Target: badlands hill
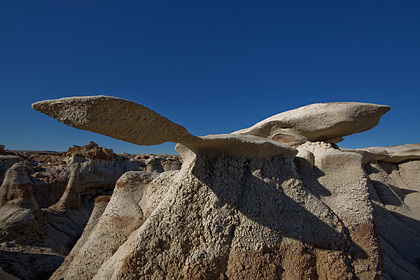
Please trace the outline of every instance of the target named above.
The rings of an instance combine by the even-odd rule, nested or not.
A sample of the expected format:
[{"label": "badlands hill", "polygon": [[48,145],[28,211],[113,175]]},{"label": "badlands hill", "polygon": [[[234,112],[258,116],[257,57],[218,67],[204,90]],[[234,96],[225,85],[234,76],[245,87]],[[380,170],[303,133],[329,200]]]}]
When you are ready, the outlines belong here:
[{"label": "badlands hill", "polygon": [[[0,221],[3,243],[0,264],[5,272],[23,279],[33,279],[33,271],[41,277],[56,279],[420,279],[420,193],[420,144],[352,150],[337,146],[344,136],[365,131],[378,124],[381,116],[389,110],[387,106],[362,103],[340,103],[314,104],[276,115],[260,122],[250,128],[223,135],[193,136],[184,128],[142,105],[114,97],[94,96],[43,101],[33,104],[34,108],[70,126],[99,133],[140,145],[152,145],[170,141],[179,143],[176,148],[183,164],[178,171],[179,159],[160,159],[158,166],[171,166],[165,169],[138,165],[129,157],[116,155],[96,147],[101,160],[78,152],[60,159],[64,162],[58,169],[68,170],[59,189],[51,199],[39,194],[36,178],[46,178],[35,173],[29,157],[14,164],[10,163],[0,190]],[[56,262],[48,271],[39,269],[41,249]],[[113,173],[112,180],[102,174],[95,178],[109,182],[107,189],[90,178],[98,172]],[[105,196],[99,189],[112,191],[112,195]],[[38,172],[45,172],[56,165],[51,160],[48,168]],[[54,263],[45,259],[45,264]]]},{"label": "badlands hill", "polygon": [[[99,147],[92,142],[82,147],[75,146],[70,148],[65,153],[42,151],[11,151],[0,148],[0,266],[6,271],[22,279],[47,279],[59,267],[82,233],[90,216],[94,217],[104,203],[112,193],[116,182],[121,175],[129,171],[161,172],[180,169],[181,163],[179,156],[157,155],[142,155],[114,154],[112,150]],[[3,277],[0,272],[0,279],[8,279]],[[92,213],[95,204],[95,209]]]}]

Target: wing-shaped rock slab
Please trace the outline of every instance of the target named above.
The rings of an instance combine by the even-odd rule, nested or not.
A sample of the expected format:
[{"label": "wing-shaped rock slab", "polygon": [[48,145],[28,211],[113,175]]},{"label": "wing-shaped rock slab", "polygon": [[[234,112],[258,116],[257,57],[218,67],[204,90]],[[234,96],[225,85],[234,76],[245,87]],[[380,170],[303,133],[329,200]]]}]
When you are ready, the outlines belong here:
[{"label": "wing-shaped rock slab", "polygon": [[233,132],[233,134],[248,134],[267,138],[291,145],[300,145],[307,141],[321,141],[335,143],[342,141],[342,137],[368,130],[376,126],[379,122],[381,116],[390,110],[389,106],[365,103],[349,102],[338,102],[334,103],[321,103],[309,105],[281,113],[268,118],[256,124],[252,127]]},{"label": "wing-shaped rock slab", "polygon": [[139,145],[155,145],[167,142],[188,142],[193,141],[196,137],[191,135],[184,127],[171,121],[150,109],[140,104],[119,98],[106,96],[87,96],[85,97],[72,97],[53,100],[48,100],[37,102],[32,105],[34,109],[54,118],[63,123],[72,127],[80,129],[94,132]]},{"label": "wing-shaped rock slab", "polygon": [[173,122],[141,104],[114,97],[102,96],[90,96],[88,97],[74,97],[42,101],[32,104],[33,108],[70,126],[80,129],[98,133],[139,145],[155,145],[167,142],[182,143],[194,152],[217,153],[224,153],[230,155],[241,155],[248,159],[255,158],[267,158],[277,155],[293,157],[298,151],[290,147],[272,140],[251,135],[235,135],[231,134],[211,135],[203,137],[197,137],[192,135],[182,126]]}]

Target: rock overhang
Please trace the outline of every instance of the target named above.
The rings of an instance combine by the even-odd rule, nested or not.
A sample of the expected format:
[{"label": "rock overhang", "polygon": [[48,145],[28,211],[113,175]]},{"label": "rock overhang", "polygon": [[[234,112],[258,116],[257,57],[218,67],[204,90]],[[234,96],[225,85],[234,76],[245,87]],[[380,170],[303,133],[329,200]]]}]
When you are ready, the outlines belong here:
[{"label": "rock overhang", "polygon": [[377,125],[382,115],[390,110],[390,106],[366,103],[354,102],[336,102],[332,103],[317,103],[305,106],[277,114],[259,122],[251,127],[233,132],[233,134],[249,134],[271,139],[288,144],[288,145],[297,146],[307,141],[322,141],[332,143],[337,143],[343,140],[342,137],[369,130]]},{"label": "rock overhang", "polygon": [[211,154],[218,153],[224,153],[228,155],[243,155],[246,159],[267,158],[278,155],[293,158],[298,151],[291,147],[273,140],[252,135],[246,135],[224,134],[199,137],[192,135],[182,126],[171,121],[150,109],[140,104],[119,98],[100,95],[102,96],[71,97],[37,102],[32,105],[34,109],[72,127],[98,133],[139,145],[155,145],[167,142],[176,142],[188,147],[191,151]]}]

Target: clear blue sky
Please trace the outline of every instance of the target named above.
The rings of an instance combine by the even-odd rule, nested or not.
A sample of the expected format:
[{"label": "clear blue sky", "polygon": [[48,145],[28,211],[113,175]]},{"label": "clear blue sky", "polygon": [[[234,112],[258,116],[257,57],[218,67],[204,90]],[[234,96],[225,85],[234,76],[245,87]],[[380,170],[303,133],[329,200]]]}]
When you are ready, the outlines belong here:
[{"label": "clear blue sky", "polygon": [[420,142],[420,1],[199,1],[127,1],[40,1],[0,0],[0,143],[11,149],[62,151],[73,145],[83,145],[92,140],[117,152],[142,153],[175,153],[173,144],[145,147],[133,145],[104,136],[71,128],[32,109],[31,104],[36,101],[63,97],[104,94],[128,99],[145,105],[186,128],[194,135],[227,133],[250,126],[263,119],[280,112],[317,102],[355,101],[390,105],[392,109],[383,117],[379,126],[367,132],[349,136],[339,146],[350,148],[393,145]]}]

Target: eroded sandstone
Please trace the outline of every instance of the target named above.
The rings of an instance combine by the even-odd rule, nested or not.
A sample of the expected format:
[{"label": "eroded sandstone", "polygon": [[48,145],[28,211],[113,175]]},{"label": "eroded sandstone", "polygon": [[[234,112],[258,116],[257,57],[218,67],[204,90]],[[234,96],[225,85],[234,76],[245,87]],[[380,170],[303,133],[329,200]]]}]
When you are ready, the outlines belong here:
[{"label": "eroded sandstone", "polygon": [[[227,135],[192,136],[187,130],[139,104],[112,97],[99,96],[71,98],[38,102],[32,107],[71,126],[100,133],[141,145],[157,144],[167,141],[178,142],[177,149],[183,160],[182,170],[160,173],[142,171],[128,172],[119,179],[109,203],[100,204],[83,235],[60,269],[53,275],[53,279],[310,279],[379,279],[383,278],[406,279],[415,278],[419,271],[418,240],[419,226],[416,199],[418,184],[413,174],[419,167],[407,158],[397,166],[383,161],[390,158],[391,151],[339,149],[335,144],[344,136],[368,130],[378,124],[380,117],[389,110],[389,106],[361,103],[341,103],[315,104],[279,114],[261,122],[250,128]],[[398,228],[390,229],[395,218],[399,221]],[[408,237],[401,237],[402,230],[408,230]],[[398,249],[399,242],[405,243]]]},{"label": "eroded sandstone", "polygon": [[353,102],[337,102],[335,103],[325,103],[313,104],[277,114],[262,121],[249,128],[233,132],[236,134],[249,134],[271,139],[291,145],[297,145],[302,144],[307,141],[322,141],[332,143],[337,143],[343,140],[342,137],[368,130],[377,125],[381,116],[390,110],[390,106]]}]

